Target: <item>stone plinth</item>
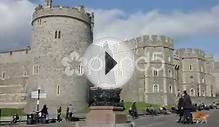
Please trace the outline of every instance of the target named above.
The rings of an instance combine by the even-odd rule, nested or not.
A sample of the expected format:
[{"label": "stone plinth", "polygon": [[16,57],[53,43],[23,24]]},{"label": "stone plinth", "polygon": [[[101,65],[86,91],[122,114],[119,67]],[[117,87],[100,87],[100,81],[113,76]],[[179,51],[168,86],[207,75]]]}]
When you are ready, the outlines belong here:
[{"label": "stone plinth", "polygon": [[86,125],[86,127],[115,127],[116,125],[127,124],[127,115],[123,112],[122,112],[121,108],[110,106],[94,106],[89,108],[92,110],[87,114]]}]

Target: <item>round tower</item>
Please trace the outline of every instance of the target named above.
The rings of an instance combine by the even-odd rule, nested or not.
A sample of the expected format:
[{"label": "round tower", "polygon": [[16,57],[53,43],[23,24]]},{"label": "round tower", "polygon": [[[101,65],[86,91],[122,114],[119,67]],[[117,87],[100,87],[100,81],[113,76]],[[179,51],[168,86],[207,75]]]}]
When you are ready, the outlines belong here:
[{"label": "round tower", "polygon": [[59,6],[52,6],[52,0],[45,0],[44,6],[41,5],[37,6],[33,15],[32,26],[32,60],[33,72],[30,78],[27,90],[27,99],[28,103],[26,109],[27,112],[31,111],[36,110],[37,99],[33,97],[33,91],[38,91],[39,89],[42,96],[40,99],[40,109],[45,103],[48,107],[50,112],[55,113],[57,108],[61,106],[65,109],[67,105],[71,104],[78,110],[85,108],[87,106],[88,84],[86,79],[84,75],[80,76],[75,74],[70,75],[66,75],[65,71],[66,69],[62,62],[63,58],[68,57],[69,59],[68,64],[71,69],[78,70],[80,73],[81,69],[80,61],[78,61],[77,57],[72,57],[72,53],[81,56],[82,56],[84,52],[90,43],[92,43],[93,33],[93,14],[86,12],[83,6],[76,8],[65,7]]}]

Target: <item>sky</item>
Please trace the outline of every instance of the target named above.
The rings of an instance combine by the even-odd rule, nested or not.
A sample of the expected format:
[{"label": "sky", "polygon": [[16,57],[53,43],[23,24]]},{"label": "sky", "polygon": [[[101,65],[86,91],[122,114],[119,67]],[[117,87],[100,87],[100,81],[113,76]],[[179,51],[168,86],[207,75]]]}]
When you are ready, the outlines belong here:
[{"label": "sky", "polygon": [[[200,48],[211,54],[215,55],[216,59],[219,60],[219,0],[53,0],[55,5],[76,6],[84,4],[88,11],[93,11],[95,14],[95,19],[94,38],[111,37],[115,37],[124,40],[146,34],[157,34],[169,36],[175,40],[175,48]],[[31,16],[35,7],[39,4],[42,4],[44,0],[0,0],[0,50],[6,50],[24,47],[30,45],[31,33]]]}]

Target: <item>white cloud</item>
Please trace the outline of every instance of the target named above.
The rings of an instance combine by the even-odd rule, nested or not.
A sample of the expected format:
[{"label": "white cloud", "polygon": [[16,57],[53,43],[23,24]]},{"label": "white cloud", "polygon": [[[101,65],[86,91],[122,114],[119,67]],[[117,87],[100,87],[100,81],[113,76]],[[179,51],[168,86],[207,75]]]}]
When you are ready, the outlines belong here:
[{"label": "white cloud", "polygon": [[146,13],[140,12],[129,14],[126,13],[121,10],[116,9],[110,10],[95,10],[95,38],[101,38],[106,36],[110,36],[120,38],[120,39],[129,38],[144,34],[162,34],[171,36],[175,38],[179,37],[183,37],[196,35],[209,34],[219,34],[219,6],[216,6],[211,9],[207,11],[200,11],[185,13],[178,11],[166,14],[162,14],[162,13],[156,10],[151,11]]},{"label": "white cloud", "polygon": [[35,5],[30,2],[27,0],[1,0],[0,3],[0,49],[17,48],[23,47],[29,43],[31,35],[31,18],[34,8]]},{"label": "white cloud", "polygon": [[[122,39],[132,38],[133,37],[144,34],[162,34],[174,37],[174,39],[182,37],[194,36],[195,35],[213,34],[218,35],[219,33],[219,6],[216,6],[208,10],[199,11],[184,13],[185,12],[176,11],[169,13],[162,13],[157,10],[153,10],[149,12],[138,12],[130,14],[118,9],[104,10],[98,9],[94,9],[95,15],[95,29],[94,34],[95,38],[101,38],[107,36],[116,37]],[[0,49],[11,48],[23,47],[30,42],[31,34],[31,24],[30,26],[33,11],[35,5],[28,0],[0,0]]]}]

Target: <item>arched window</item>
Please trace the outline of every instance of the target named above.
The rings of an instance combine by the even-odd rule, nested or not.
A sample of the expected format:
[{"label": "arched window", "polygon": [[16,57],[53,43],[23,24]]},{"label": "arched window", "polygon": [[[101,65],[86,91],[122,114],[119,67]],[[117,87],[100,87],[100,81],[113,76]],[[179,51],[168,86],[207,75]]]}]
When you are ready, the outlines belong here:
[{"label": "arched window", "polygon": [[159,85],[158,84],[154,84],[153,89],[153,93],[159,93]]},{"label": "arched window", "polygon": [[195,91],[192,87],[190,90],[190,96],[195,96]]}]

